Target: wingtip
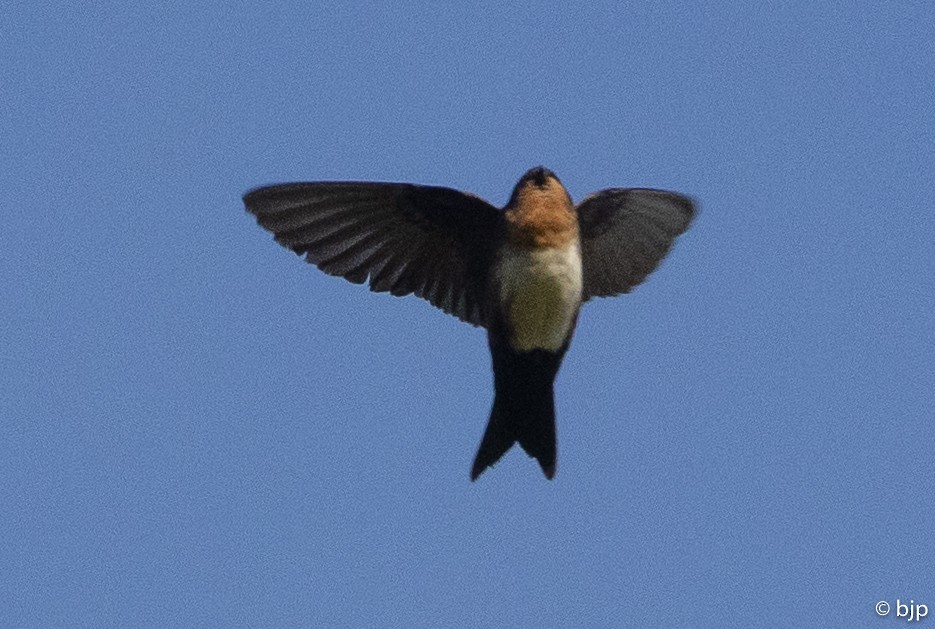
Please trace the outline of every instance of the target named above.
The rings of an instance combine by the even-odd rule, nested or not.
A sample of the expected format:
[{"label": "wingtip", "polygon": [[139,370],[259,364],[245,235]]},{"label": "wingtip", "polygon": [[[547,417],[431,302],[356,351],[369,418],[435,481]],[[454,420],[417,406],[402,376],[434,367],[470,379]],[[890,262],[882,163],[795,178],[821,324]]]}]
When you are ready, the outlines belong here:
[{"label": "wingtip", "polygon": [[263,189],[262,185],[261,187],[254,187],[248,190],[243,194],[241,198],[247,211],[252,213],[251,206],[253,205],[253,201],[260,195],[258,193]]}]

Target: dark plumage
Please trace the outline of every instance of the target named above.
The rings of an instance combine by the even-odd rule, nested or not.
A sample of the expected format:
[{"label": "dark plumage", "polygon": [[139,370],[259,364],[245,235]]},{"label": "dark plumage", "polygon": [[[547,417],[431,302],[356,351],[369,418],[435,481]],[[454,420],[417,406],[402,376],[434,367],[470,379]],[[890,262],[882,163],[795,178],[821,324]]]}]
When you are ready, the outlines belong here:
[{"label": "dark plumage", "polygon": [[516,185],[509,203],[501,210],[474,196],[448,188],[400,183],[332,182],[283,184],[254,189],[244,196],[245,207],[278,241],[324,271],[356,283],[368,283],[371,290],[396,295],[414,294],[468,323],[486,328],[493,360],[495,399],[486,431],[470,474],[473,481],[517,442],[538,461],[548,479],[555,474],[556,457],[553,383],[572,336],[581,303],[593,298],[627,293],[656,268],[676,237],[687,229],[695,210],[691,199],[675,193],[648,189],[609,189],[593,194],[575,206],[562,185],[552,172],[540,167],[529,170]]}]

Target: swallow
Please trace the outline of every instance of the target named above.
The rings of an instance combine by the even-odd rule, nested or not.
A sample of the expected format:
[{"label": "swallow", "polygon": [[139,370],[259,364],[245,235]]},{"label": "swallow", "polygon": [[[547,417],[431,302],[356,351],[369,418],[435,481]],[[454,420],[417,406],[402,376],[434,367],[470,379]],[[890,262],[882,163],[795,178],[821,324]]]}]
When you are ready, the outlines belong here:
[{"label": "swallow", "polygon": [[492,360],[495,400],[470,473],[473,482],[516,443],[539,464],[546,478],[553,479],[557,458],[553,384],[573,335],[581,305],[590,299],[628,293],[656,268],[677,237],[687,229],[695,212],[691,198],[665,190],[612,188],[588,196],[576,205],[553,171],[538,166],[525,173],[514,187],[508,203],[500,210],[479,197],[450,188],[406,183],[347,182],[286,183],[254,189],[242,197],[247,211],[283,245],[326,273],[397,296],[413,294],[465,322],[486,329]]}]

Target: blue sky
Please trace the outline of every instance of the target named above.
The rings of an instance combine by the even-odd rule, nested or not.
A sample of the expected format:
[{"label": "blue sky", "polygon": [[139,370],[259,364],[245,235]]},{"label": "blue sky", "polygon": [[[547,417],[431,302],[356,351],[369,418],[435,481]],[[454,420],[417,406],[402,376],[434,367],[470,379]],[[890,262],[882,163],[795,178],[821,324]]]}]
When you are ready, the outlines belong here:
[{"label": "blue sky", "polygon": [[[896,598],[935,606],[935,209],[935,11],[928,3],[717,3],[462,4],[184,3],[19,3],[1,21],[0,320],[0,625],[22,627],[334,627],[881,626],[894,624]],[[538,163],[554,169],[576,199],[605,187],[658,186],[693,195],[702,211],[658,271],[631,295],[587,304],[556,384],[560,466],[552,483],[517,449],[473,485],[467,474],[489,412],[493,389],[485,335],[413,297],[398,299],[327,277],[280,247],[244,212],[239,196],[254,185],[295,180],[409,181],[457,187],[502,205],[520,174]],[[886,620],[873,613],[880,599],[894,604]]]}]

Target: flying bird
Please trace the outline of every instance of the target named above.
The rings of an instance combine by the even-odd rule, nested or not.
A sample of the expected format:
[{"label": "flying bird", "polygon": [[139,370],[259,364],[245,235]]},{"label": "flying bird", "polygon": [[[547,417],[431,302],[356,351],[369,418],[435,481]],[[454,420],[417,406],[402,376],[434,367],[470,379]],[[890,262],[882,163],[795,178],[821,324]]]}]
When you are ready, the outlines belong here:
[{"label": "flying bird", "polygon": [[289,183],[252,189],[243,198],[247,211],[281,243],[326,273],[397,296],[413,294],[463,321],[486,329],[494,373],[494,399],[488,423],[471,469],[471,481],[495,463],[516,443],[538,462],[548,480],[555,475],[557,457],[553,383],[574,332],[580,307],[589,299],[628,293],[655,269],[676,238],[687,229],[695,211],[693,201],[686,196],[662,190],[611,188],[592,194],[575,205],[562,183],[550,170],[537,166],[520,177],[505,208],[498,209],[479,197],[449,188],[405,183],[346,182]]}]

